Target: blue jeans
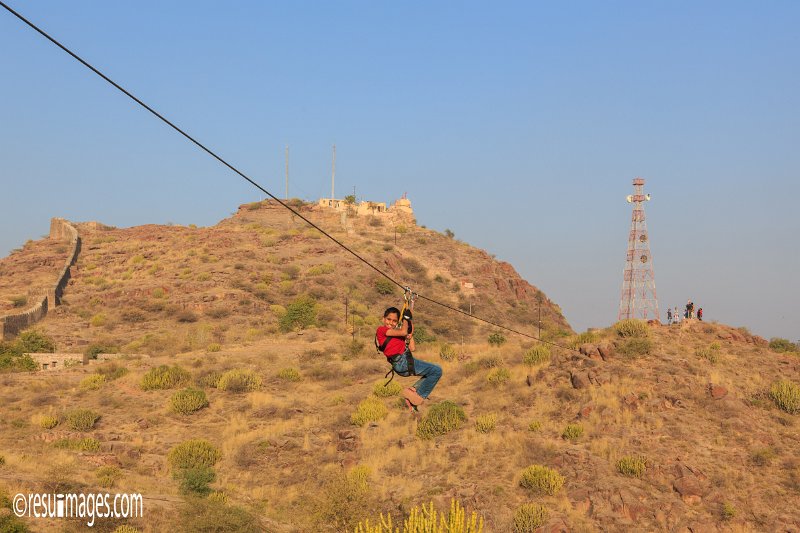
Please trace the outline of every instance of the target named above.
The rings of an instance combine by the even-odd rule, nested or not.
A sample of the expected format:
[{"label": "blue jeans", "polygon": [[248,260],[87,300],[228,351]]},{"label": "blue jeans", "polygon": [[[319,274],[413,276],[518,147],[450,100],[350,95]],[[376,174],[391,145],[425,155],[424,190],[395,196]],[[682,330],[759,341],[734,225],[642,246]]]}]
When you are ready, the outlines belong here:
[{"label": "blue jeans", "polygon": [[[440,366],[414,358],[414,365],[415,375],[421,378],[413,385],[417,392],[422,398],[427,398],[442,376],[442,370]],[[407,352],[398,357],[392,366],[398,375],[408,375],[408,361],[406,356]]]}]

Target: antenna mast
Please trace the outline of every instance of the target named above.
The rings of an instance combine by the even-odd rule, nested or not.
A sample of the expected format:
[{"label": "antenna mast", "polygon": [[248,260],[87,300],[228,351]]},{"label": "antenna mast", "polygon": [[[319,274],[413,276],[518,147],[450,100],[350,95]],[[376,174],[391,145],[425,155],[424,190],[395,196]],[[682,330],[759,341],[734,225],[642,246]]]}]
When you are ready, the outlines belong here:
[{"label": "antenna mast", "polygon": [[623,283],[619,307],[618,320],[629,319],[653,319],[660,320],[660,316],[656,292],[652,257],[650,251],[649,241],[643,204],[650,199],[650,195],[642,193],[645,179],[638,177],[633,180],[634,194],[626,196],[627,202],[633,204],[631,226],[628,242],[626,263],[623,275]]},{"label": "antenna mast", "polygon": [[285,164],[286,184],[286,188],[285,199],[288,200],[289,198],[289,146],[287,143],[285,150]]},{"label": "antenna mast", "polygon": [[335,199],[334,189],[335,179],[336,154],[336,146],[334,143],[333,148],[332,171],[332,182],[331,195],[331,199]]}]

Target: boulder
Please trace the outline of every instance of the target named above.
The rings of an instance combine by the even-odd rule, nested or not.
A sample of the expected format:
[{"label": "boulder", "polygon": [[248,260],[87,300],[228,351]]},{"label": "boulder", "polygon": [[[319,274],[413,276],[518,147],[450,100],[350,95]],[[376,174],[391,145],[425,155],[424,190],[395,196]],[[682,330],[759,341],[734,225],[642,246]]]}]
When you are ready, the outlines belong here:
[{"label": "boulder", "polygon": [[728,390],[724,387],[719,385],[715,385],[712,383],[708,383],[708,391],[710,395],[713,399],[718,400],[723,398],[728,395]]},{"label": "boulder", "polygon": [[614,345],[611,343],[600,343],[597,347],[599,353],[601,357],[605,362],[613,358],[615,354],[614,349]]},{"label": "boulder", "polygon": [[571,371],[571,377],[570,377],[572,385],[575,389],[580,389],[587,388],[590,384],[589,376],[587,372],[579,372]]}]

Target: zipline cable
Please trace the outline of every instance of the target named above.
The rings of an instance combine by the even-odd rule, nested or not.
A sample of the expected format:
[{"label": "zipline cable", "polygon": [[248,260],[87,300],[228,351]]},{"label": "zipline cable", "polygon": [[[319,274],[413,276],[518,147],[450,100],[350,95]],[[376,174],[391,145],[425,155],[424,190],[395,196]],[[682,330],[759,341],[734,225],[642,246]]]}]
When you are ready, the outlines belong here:
[{"label": "zipline cable", "polygon": [[[203,144],[190,135],[96,68],[9,6],[2,0],[0,0],[0,5],[9,12],[76,60],[152,114],[212,157],[288,210],[324,235],[382,276],[402,289],[407,288],[320,227],[274,195]],[[418,294],[422,299],[501,329],[554,346],[573,351],[574,349],[541,339],[537,337],[493,322],[471,314],[449,305]]]}]

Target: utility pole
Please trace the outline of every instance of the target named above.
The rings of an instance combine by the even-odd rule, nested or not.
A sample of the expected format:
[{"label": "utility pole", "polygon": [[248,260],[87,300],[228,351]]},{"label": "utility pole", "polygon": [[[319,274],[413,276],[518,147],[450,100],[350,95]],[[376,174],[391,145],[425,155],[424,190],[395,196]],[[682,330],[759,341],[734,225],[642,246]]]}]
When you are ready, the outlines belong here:
[{"label": "utility pole", "polygon": [[543,297],[541,291],[537,291],[536,299],[538,304],[538,336],[540,340],[541,338],[541,308]]},{"label": "utility pole", "polygon": [[285,150],[285,170],[286,186],[285,199],[288,200],[289,198],[289,147],[287,143]]},{"label": "utility pole", "polygon": [[335,181],[335,177],[336,155],[336,146],[334,143],[333,147],[332,168],[332,182],[331,195],[331,199],[335,199],[335,187],[334,189]]}]

